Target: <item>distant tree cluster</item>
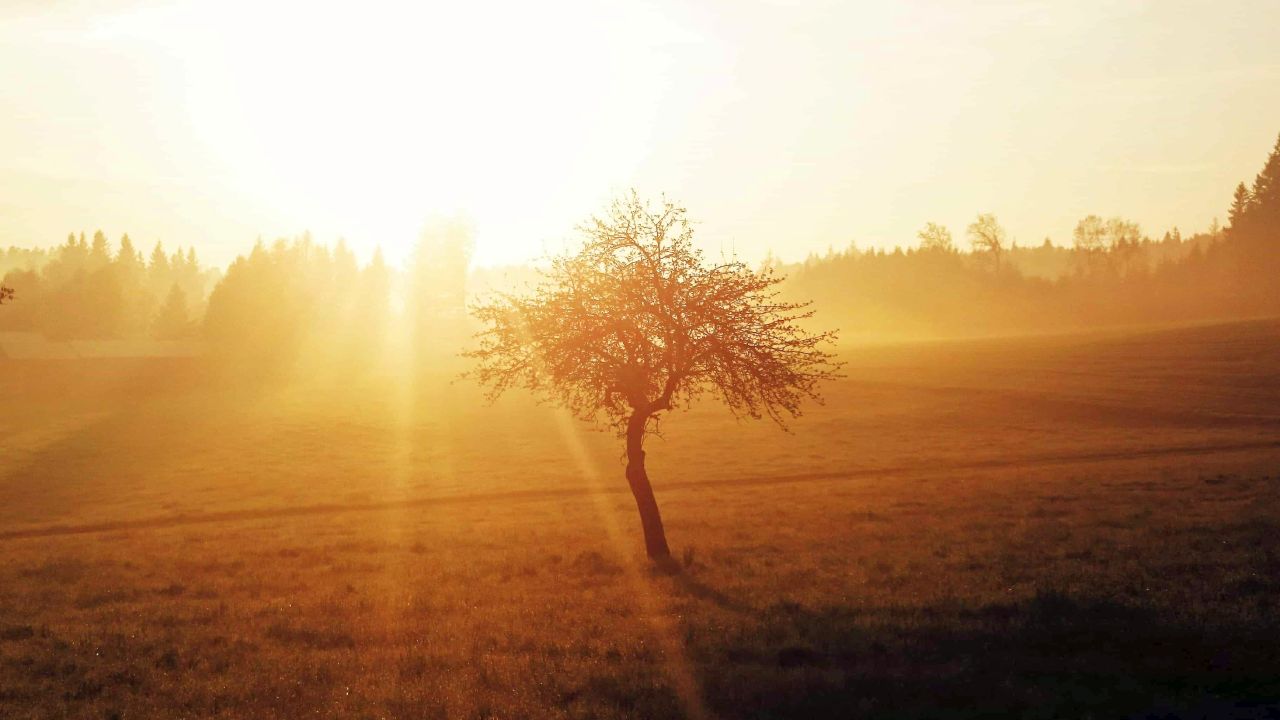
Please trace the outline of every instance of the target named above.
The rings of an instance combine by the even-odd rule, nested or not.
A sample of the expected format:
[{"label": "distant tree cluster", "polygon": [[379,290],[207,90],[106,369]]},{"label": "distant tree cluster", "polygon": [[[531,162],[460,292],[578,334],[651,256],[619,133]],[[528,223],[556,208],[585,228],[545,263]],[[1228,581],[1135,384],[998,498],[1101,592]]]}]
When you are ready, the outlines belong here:
[{"label": "distant tree cluster", "polygon": [[363,269],[342,240],[332,250],[305,235],[292,240],[280,239],[269,246],[259,241],[248,255],[236,258],[210,295],[202,329],[212,356],[238,369],[250,372],[278,373],[301,363],[346,369],[359,364],[382,346],[389,309],[390,273],[379,250]]},{"label": "distant tree cluster", "polygon": [[785,269],[791,276],[785,287],[791,296],[815,300],[826,318],[834,318],[852,334],[966,334],[996,332],[1020,332],[1122,322],[1157,322],[1192,318],[1223,309],[1224,281],[1210,270],[1225,238],[1220,230],[1185,238],[1175,227],[1159,240],[1144,236],[1138,225],[1122,218],[1103,219],[1094,214],[1079,220],[1070,247],[1058,246],[1047,240],[1028,248],[1011,243],[994,214],[981,214],[966,230],[973,252],[958,251],[947,228],[930,222],[919,232],[920,246],[910,249],[829,252]]},{"label": "distant tree cluster", "polygon": [[0,249],[0,278],[12,271],[19,270],[37,270],[49,261],[52,251],[41,248],[27,248],[12,246],[6,249]]},{"label": "distant tree cluster", "polygon": [[1229,242],[1225,248],[1227,271],[1243,280],[1242,287],[1251,294],[1250,300],[1274,308],[1280,305],[1280,237],[1280,138],[1251,187],[1241,183],[1237,186],[1229,212],[1226,233]]},{"label": "distant tree cluster", "polygon": [[197,334],[196,320],[207,288],[215,276],[201,268],[193,247],[168,254],[159,241],[146,259],[126,233],[114,247],[100,230],[88,242],[83,233],[69,235],[65,243],[50,251],[11,248],[0,254],[4,269],[3,286],[19,292],[20,301],[0,319],[0,329],[36,331],[57,339],[96,339],[149,337],[182,338]]},{"label": "distant tree cluster", "polygon": [[1194,318],[1212,309],[1222,289],[1209,270],[1211,258],[1223,240],[1222,232],[1198,234],[1185,239],[1176,228],[1159,240],[1142,236],[1137,226],[1130,221],[1089,216],[1079,221],[1071,248],[1046,241],[1028,248],[1009,243],[994,216],[982,215],[967,231],[974,252],[961,252],[945,242],[951,233],[933,222],[921,231],[919,248],[887,250],[851,248],[814,257],[784,270],[790,276],[784,287],[790,297],[813,299],[827,321],[834,321],[853,335],[965,334],[1036,330],[1126,322],[1165,321]]},{"label": "distant tree cluster", "polygon": [[1237,186],[1225,230],[1214,223],[1207,232],[1185,236],[1175,227],[1157,239],[1145,235],[1137,224],[1122,217],[1085,216],[1076,224],[1070,246],[1055,245],[1046,238],[1041,244],[1023,247],[1011,242],[993,214],[981,214],[965,229],[972,253],[958,252],[946,227],[930,222],[918,232],[919,247],[906,249],[830,252],[792,267],[786,289],[793,298],[813,298],[829,322],[833,318],[850,334],[966,334],[1080,327],[1120,323],[1166,322],[1280,312],[1280,212],[1280,140],[1251,186]]},{"label": "distant tree cluster", "polygon": [[301,369],[313,374],[320,368],[344,373],[373,367],[384,356],[387,343],[394,337],[411,343],[417,361],[453,359],[473,328],[466,314],[467,286],[473,243],[471,227],[459,221],[432,223],[424,232],[404,282],[403,312],[392,304],[393,283],[401,282],[378,250],[364,267],[342,239],[332,248],[314,241],[309,234],[268,244],[258,240],[251,252],[232,261],[224,275],[201,267],[192,248],[168,253],[159,242],[145,258],[126,234],[114,246],[101,231],[90,240],[72,234],[65,243],[50,250],[0,249],[0,301],[5,303],[0,329],[38,332],[52,339],[107,339],[140,338],[205,340],[208,353],[221,367],[270,377]]},{"label": "distant tree cluster", "polygon": [[[310,377],[346,377],[383,367],[391,347],[406,341],[413,352],[405,356],[415,362],[455,359],[463,339],[472,331],[465,316],[467,277],[473,243],[471,229],[463,222],[433,223],[424,231],[408,275],[401,278],[387,265],[379,249],[363,267],[342,239],[332,249],[307,235],[266,244],[260,240],[249,254],[235,259],[210,294],[201,330],[211,356],[220,366],[246,373],[276,376],[300,371]],[[393,285],[400,283],[404,292],[402,309],[392,302]]]},{"label": "distant tree cluster", "polygon": [[[472,231],[464,222],[444,221],[427,226],[405,277],[398,279],[378,254],[363,268],[343,242],[331,250],[307,237],[262,244],[231,264],[224,276],[200,266],[193,249],[168,251],[159,243],[145,256],[126,234],[113,244],[103,233],[73,235],[54,249],[0,249],[0,330],[30,330],[61,339],[203,337],[213,354],[246,367],[281,367],[300,360],[336,361],[353,366],[366,363],[387,340],[389,324],[402,319],[413,358],[435,362],[453,356],[474,328],[464,309],[475,289],[505,290],[531,278],[531,268],[471,270]],[[979,214],[964,230],[969,252],[960,250],[950,229],[930,221],[918,232],[918,248],[832,251],[789,267],[770,256],[762,269],[790,276],[779,288],[791,300],[813,300],[826,322],[844,327],[846,336],[878,334],[973,334],[1093,326],[1101,324],[1181,321],[1280,312],[1280,178],[1280,140],[1253,182],[1236,186],[1225,227],[1187,235],[1174,228],[1155,239],[1125,217],[1087,216],[1079,220],[1067,246],[1044,241],[1020,247],[992,213]],[[403,304],[391,302],[392,284],[402,280]]]}]

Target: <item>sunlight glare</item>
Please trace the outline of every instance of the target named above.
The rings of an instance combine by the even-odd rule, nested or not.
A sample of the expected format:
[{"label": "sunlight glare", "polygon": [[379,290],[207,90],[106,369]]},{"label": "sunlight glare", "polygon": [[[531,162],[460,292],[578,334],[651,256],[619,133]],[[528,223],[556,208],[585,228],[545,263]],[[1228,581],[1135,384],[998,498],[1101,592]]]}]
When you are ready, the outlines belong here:
[{"label": "sunlight glare", "polygon": [[661,76],[645,63],[642,42],[662,41],[663,28],[655,17],[638,14],[602,16],[588,6],[535,7],[519,3],[403,6],[398,4],[326,6],[267,3],[190,4],[148,7],[120,15],[97,30],[98,40],[113,44],[150,43],[179,58],[194,78],[185,108],[207,147],[235,186],[278,215],[281,226],[345,236],[364,253],[381,243],[392,261],[404,259],[428,215],[467,215],[477,224],[477,262],[484,264],[521,261],[542,254],[542,248],[610,188],[625,184],[645,151],[647,126],[658,108],[644,98],[657,95]]}]

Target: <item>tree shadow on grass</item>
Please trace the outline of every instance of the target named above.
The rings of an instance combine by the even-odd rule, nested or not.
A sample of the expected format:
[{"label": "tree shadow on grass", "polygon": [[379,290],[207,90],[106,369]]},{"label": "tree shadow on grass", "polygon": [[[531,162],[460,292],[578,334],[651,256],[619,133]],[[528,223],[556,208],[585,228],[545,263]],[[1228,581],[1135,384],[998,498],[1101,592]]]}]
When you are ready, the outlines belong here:
[{"label": "tree shadow on grass", "polygon": [[709,707],[721,717],[786,718],[1130,717],[1143,718],[1280,718],[1280,624],[1273,620],[1205,627],[1158,617],[1154,611],[1109,600],[1046,592],[1024,602],[976,607],[882,608],[864,610],[836,607],[811,609],[792,603],[775,604],[726,634],[691,642]]},{"label": "tree shadow on grass", "polygon": [[701,581],[692,573],[688,572],[677,562],[673,559],[666,559],[655,562],[654,573],[669,577],[676,588],[685,595],[696,600],[711,603],[724,610],[739,614],[746,614],[752,612],[752,608]]}]

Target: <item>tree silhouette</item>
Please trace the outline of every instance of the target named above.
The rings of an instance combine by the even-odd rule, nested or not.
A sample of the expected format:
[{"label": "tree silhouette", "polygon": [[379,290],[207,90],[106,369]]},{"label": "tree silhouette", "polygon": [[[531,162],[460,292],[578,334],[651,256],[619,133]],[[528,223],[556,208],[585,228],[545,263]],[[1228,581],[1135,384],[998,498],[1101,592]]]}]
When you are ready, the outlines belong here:
[{"label": "tree silhouette", "polygon": [[1272,228],[1280,224],[1280,137],[1278,137],[1276,143],[1263,168],[1256,176],[1251,193],[1252,205],[1251,209],[1258,211],[1262,216],[1261,220]]},{"label": "tree silhouette", "polygon": [[161,242],[157,241],[152,253],[148,267],[148,271],[153,283],[160,284],[169,278],[171,270],[171,265],[168,257],[165,253]]},{"label": "tree silhouette", "polygon": [[1106,260],[1108,224],[1100,216],[1092,214],[1079,220],[1073,232],[1074,249],[1080,264],[1079,271],[1095,275]]},{"label": "tree silhouette", "polygon": [[1114,271],[1124,276],[1133,270],[1132,265],[1137,256],[1142,236],[1141,230],[1138,224],[1117,216],[1107,221],[1107,234],[1109,242],[1109,249]]},{"label": "tree silhouette", "polygon": [[925,251],[946,252],[951,252],[955,250],[951,233],[946,227],[929,221],[924,228],[919,231],[917,235],[921,242],[920,248]]},{"label": "tree silhouette", "polygon": [[102,230],[97,230],[93,236],[92,245],[89,254],[89,268],[95,270],[106,266],[110,261],[110,252],[108,242],[106,237]]},{"label": "tree silhouette", "polygon": [[115,260],[116,266],[131,277],[141,271],[145,266],[140,253],[136,249],[127,233],[122,236],[117,254]]},{"label": "tree silhouette", "polygon": [[464,354],[477,362],[470,375],[489,388],[491,399],[516,386],[556,401],[581,419],[613,426],[625,440],[627,463],[625,475],[639,510],[648,556],[658,560],[670,555],[656,500],[645,467],[644,439],[658,413],[687,405],[704,394],[718,397],[734,414],[783,422],[784,416],[798,416],[804,398],[818,399],[818,384],[837,375],[838,365],[822,347],[835,339],[834,332],[809,333],[798,322],[813,315],[807,304],[781,301],[775,287],[782,279],[766,269],[757,273],[737,260],[708,263],[694,245],[685,209],[664,200],[656,210],[633,192],[613,202],[605,217],[594,217],[581,227],[585,242],[576,253],[554,257],[540,284],[526,295],[501,295],[472,309],[482,326],[478,347]]},{"label": "tree silhouette", "polygon": [[968,226],[967,235],[975,252],[982,252],[990,254],[994,261],[996,274],[999,274],[1006,235],[1005,230],[1001,227],[993,214],[989,213],[978,214],[975,221]]}]

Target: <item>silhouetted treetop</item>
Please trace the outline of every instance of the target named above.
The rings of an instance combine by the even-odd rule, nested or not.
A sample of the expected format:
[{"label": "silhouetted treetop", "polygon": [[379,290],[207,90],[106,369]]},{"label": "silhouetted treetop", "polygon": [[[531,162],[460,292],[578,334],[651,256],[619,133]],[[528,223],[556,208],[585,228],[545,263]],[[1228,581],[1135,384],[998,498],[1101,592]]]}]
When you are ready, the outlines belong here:
[{"label": "silhouetted treetop", "polygon": [[767,268],[758,272],[735,259],[711,264],[693,244],[693,232],[683,208],[665,200],[655,209],[632,193],[614,202],[605,216],[592,218],[580,228],[585,240],[578,253],[554,258],[540,285],[530,295],[502,295],[473,309],[484,326],[478,348],[467,354],[478,362],[472,374],[496,396],[511,387],[521,387],[556,398],[582,419],[602,419],[620,427],[637,414],[644,417],[685,404],[705,393],[714,393],[736,414],[775,419],[798,415],[803,398],[816,398],[818,383],[834,376],[837,366],[822,347],[836,338],[833,332],[810,334],[798,322],[811,316],[808,304],[781,301],[775,287],[782,280]]},{"label": "silhouetted treetop", "polygon": [[951,252],[955,250],[951,233],[946,227],[933,222],[928,222],[924,228],[918,232],[917,236],[921,242],[920,248],[926,251]]},{"label": "silhouetted treetop", "polygon": [[1273,221],[1280,218],[1280,137],[1278,137],[1276,143],[1263,168],[1256,177],[1251,194],[1253,207],[1267,214],[1269,220]]},{"label": "silhouetted treetop", "polygon": [[1000,225],[994,215],[990,213],[984,213],[978,215],[974,222],[967,227],[967,236],[975,252],[990,254],[993,259],[996,271],[999,272],[1001,263],[1001,257],[1005,250],[1006,232]]}]

